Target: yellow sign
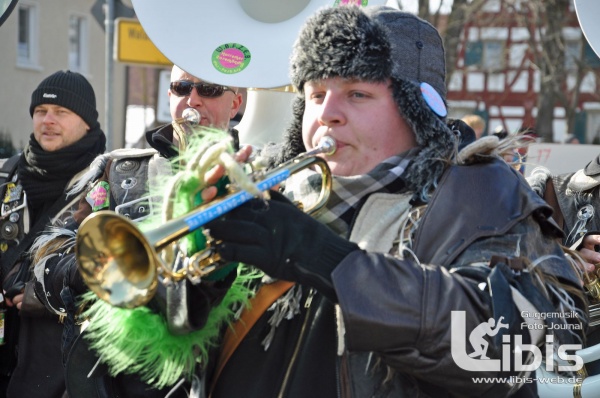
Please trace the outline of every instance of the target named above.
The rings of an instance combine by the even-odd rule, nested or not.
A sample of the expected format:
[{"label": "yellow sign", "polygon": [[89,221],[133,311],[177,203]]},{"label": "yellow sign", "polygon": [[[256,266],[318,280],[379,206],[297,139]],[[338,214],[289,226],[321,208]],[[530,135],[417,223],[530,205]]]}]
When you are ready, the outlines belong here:
[{"label": "yellow sign", "polygon": [[115,60],[124,63],[128,63],[171,66],[172,62],[159,51],[146,34],[138,20],[125,18],[118,18],[115,20],[116,26],[116,43]]}]

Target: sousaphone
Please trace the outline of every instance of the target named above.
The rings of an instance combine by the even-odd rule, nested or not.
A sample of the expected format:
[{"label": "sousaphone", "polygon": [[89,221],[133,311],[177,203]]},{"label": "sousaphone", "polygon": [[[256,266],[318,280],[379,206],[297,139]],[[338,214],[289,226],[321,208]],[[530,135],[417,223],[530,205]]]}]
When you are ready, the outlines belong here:
[{"label": "sousaphone", "polygon": [[289,85],[288,66],[293,44],[304,21],[321,7],[354,4],[362,6],[384,4],[385,0],[232,0],[209,1],[178,0],[132,0],[133,7],[147,35],[154,44],[167,58],[187,72],[209,82],[231,86],[247,88],[246,110],[238,128],[241,144],[251,144],[260,147],[270,141],[277,142],[291,119],[291,106],[293,91]]}]

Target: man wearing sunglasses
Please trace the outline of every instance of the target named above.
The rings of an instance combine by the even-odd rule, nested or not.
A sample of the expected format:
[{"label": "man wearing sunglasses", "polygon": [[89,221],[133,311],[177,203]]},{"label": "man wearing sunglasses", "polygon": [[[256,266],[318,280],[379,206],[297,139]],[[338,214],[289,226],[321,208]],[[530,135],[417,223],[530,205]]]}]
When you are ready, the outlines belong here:
[{"label": "man wearing sunglasses", "polygon": [[[201,117],[200,125],[229,131],[233,138],[235,147],[239,147],[238,131],[229,127],[230,120],[236,116],[243,100],[238,88],[204,82],[175,65],[172,69],[170,88],[168,92],[171,117],[175,120],[180,119],[185,108],[194,108],[200,113]],[[178,144],[174,138],[172,125],[168,124],[146,132],[146,138],[149,144],[167,157],[176,156]]]},{"label": "man wearing sunglasses", "polygon": [[181,117],[183,110],[189,107],[195,108],[201,113],[202,117],[201,125],[213,127],[221,129],[227,129],[230,121],[237,113],[242,102],[242,97],[237,88],[213,84],[202,81],[179,68],[175,65],[172,70],[170,88],[168,93],[170,101],[170,108],[172,117],[175,118]]}]

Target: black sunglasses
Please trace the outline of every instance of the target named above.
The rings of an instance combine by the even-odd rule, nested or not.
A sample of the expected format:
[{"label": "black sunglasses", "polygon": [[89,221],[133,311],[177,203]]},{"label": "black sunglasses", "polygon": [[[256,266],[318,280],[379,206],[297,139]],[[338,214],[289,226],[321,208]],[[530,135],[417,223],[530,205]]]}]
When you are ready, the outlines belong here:
[{"label": "black sunglasses", "polygon": [[229,91],[236,93],[232,88],[226,86],[216,85],[204,82],[193,83],[193,82],[183,80],[181,81],[175,81],[170,83],[170,88],[172,92],[176,95],[180,97],[189,96],[193,88],[195,87],[198,95],[204,97],[209,98],[213,98],[220,97],[225,91]]}]

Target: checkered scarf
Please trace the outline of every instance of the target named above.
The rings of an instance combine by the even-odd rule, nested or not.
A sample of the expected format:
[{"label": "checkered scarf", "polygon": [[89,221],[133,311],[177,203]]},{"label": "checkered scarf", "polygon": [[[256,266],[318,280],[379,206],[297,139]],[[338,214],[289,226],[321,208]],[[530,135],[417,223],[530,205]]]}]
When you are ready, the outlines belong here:
[{"label": "checkered scarf", "polygon": [[[347,237],[352,222],[359,207],[371,193],[397,193],[407,188],[402,176],[411,161],[417,153],[419,149],[412,149],[402,154],[394,156],[385,160],[367,174],[348,177],[333,176],[331,195],[326,206],[317,214],[316,218],[341,236]],[[300,201],[305,208],[316,202],[321,189],[321,173],[306,170],[295,174],[286,181],[285,193],[292,201]]]}]

